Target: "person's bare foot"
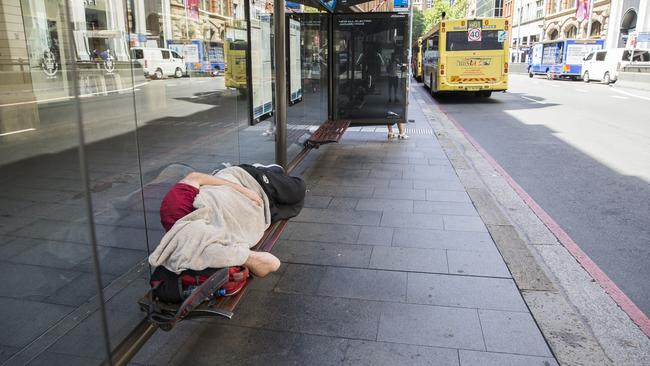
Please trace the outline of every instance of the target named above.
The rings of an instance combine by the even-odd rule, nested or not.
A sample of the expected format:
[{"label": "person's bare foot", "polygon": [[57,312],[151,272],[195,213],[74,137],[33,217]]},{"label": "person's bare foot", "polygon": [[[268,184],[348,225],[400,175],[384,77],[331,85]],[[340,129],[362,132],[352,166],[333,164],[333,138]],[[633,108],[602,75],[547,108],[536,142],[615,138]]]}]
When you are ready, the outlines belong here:
[{"label": "person's bare foot", "polygon": [[279,259],[272,254],[267,252],[261,252],[251,251],[249,256],[244,265],[246,267],[257,277],[264,277],[270,273],[278,270],[281,263]]}]

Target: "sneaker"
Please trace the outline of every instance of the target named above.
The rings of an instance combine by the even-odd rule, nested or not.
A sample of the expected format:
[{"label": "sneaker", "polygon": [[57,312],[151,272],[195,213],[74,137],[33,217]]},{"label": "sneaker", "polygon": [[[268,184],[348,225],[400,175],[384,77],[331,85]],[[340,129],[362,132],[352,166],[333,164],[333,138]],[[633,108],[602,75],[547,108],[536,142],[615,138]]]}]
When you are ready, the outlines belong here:
[{"label": "sneaker", "polygon": [[248,279],[250,275],[249,270],[245,267],[242,266],[238,267],[229,267],[229,279],[227,283],[218,291],[218,294],[222,296],[231,296],[239,293],[246,284]]},{"label": "sneaker", "polygon": [[401,139],[405,140],[409,139],[409,136],[405,133],[403,134],[398,134],[398,139]]},{"label": "sneaker", "polygon": [[390,139],[394,139],[397,135],[393,132],[388,132],[387,138],[390,140]]},{"label": "sneaker", "polygon": [[274,171],[278,171],[278,170],[284,173],[284,168],[281,166],[277,164],[273,164],[265,165],[259,163],[255,163],[251,165],[254,166],[256,168],[268,169]]}]

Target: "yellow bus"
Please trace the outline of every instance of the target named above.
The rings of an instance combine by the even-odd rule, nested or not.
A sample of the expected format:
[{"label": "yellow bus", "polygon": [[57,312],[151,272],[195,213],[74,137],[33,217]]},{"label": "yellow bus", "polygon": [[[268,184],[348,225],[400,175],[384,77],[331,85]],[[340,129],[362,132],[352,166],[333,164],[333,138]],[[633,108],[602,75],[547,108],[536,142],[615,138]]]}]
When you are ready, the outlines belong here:
[{"label": "yellow bus", "polygon": [[414,43],[412,47],[413,67],[413,76],[417,81],[422,82],[422,56],[423,52],[422,45],[422,37],[420,37]]},{"label": "yellow bus", "polygon": [[508,84],[508,64],[509,56],[508,37],[509,25],[507,19],[499,18],[478,18],[468,19],[443,20],[423,36],[424,53],[423,58],[423,78],[425,86],[429,88],[433,95],[442,92],[470,92],[482,97],[489,97],[493,91],[506,91]]},{"label": "yellow bus", "polygon": [[226,59],[225,76],[225,86],[231,88],[235,88],[243,92],[247,91],[246,60],[247,45],[245,40],[237,40],[233,41],[229,41],[225,42],[225,53]]}]

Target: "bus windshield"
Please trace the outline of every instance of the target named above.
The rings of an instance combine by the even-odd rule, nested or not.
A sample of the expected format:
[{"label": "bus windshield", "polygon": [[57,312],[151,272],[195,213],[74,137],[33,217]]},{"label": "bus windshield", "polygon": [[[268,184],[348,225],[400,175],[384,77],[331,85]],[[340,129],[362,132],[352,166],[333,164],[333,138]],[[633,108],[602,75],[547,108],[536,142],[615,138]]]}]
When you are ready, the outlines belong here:
[{"label": "bus windshield", "polygon": [[498,33],[501,32],[498,30],[483,30],[482,32],[481,41],[468,41],[468,35],[467,31],[451,31],[446,33],[446,51],[461,51],[484,50],[503,50],[503,40],[499,41]]}]

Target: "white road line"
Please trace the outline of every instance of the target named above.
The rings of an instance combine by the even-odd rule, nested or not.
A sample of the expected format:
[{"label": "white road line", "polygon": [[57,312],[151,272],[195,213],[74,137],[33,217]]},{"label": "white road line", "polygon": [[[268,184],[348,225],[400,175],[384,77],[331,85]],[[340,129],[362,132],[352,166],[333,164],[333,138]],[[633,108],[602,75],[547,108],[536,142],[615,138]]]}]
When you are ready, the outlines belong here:
[{"label": "white road line", "polygon": [[582,92],[585,93],[588,91],[584,89],[574,89],[578,92]]},{"label": "white road line", "polygon": [[612,95],[612,98],[623,99],[628,99],[628,97],[621,96],[617,95]]},{"label": "white road line", "polygon": [[626,95],[637,98],[650,101],[650,98],[648,97],[647,97],[636,95],[635,94],[623,91],[616,88],[611,88],[612,91]]},{"label": "white road line", "polygon": [[546,102],[536,100],[525,96],[520,96],[524,99],[540,104],[546,104]]},{"label": "white road line", "polygon": [[22,133],[26,132],[33,131],[36,129],[34,128],[30,128],[26,129],[20,130],[9,132],[8,132],[0,134],[0,136],[7,136]]},{"label": "white road line", "polygon": [[551,84],[549,84],[553,87],[559,87],[557,88],[561,87],[559,85]]},{"label": "white road line", "polygon": [[[7,107],[23,105],[32,104],[36,104],[50,102],[65,100],[70,100],[76,98],[73,96],[63,96],[65,97],[60,97],[45,99],[30,101],[12,103],[4,104],[0,104],[0,107]],[[94,96],[103,95],[110,93],[121,92],[128,91],[146,84],[146,83],[137,84],[131,87],[113,90],[108,90],[105,92],[96,92],[85,94],[80,94],[79,97],[82,98],[86,98]],[[134,90],[139,90],[138,88]]]}]

